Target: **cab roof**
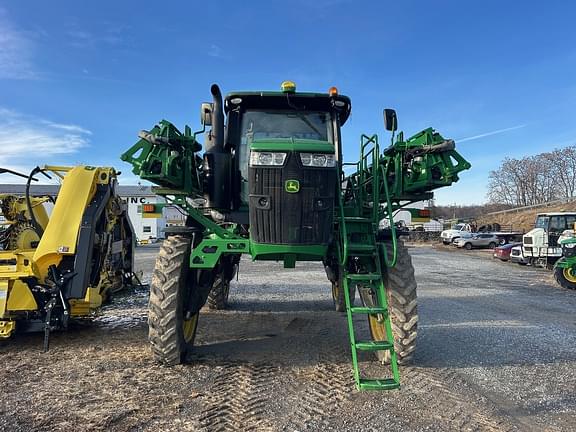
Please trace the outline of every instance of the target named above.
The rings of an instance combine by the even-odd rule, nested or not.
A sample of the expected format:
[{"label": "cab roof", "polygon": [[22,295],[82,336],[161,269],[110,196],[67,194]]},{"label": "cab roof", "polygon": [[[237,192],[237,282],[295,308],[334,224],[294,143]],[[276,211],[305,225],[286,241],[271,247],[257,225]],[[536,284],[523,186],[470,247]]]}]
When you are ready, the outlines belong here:
[{"label": "cab roof", "polygon": [[558,216],[569,215],[573,216],[576,215],[576,212],[551,212],[547,213],[539,213],[538,212],[537,217],[542,216]]},{"label": "cab roof", "polygon": [[[292,93],[276,92],[252,92],[246,91],[244,92],[232,92],[226,95],[224,105],[226,113],[238,106],[244,109],[297,109],[315,111],[335,111],[339,112],[340,124],[344,125],[350,114],[351,108],[351,101],[349,97],[342,95],[331,96],[326,93],[314,93],[296,92]],[[337,106],[338,101],[342,106]]]}]

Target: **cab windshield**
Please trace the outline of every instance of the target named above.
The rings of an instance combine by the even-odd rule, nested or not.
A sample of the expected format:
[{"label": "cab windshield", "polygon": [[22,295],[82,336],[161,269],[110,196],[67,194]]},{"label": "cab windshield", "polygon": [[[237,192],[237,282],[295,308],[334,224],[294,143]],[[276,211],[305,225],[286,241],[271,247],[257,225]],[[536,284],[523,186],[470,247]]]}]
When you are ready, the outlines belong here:
[{"label": "cab windshield", "polygon": [[250,143],[257,140],[276,139],[301,139],[333,142],[333,132],[330,112],[304,111],[248,110],[242,115],[240,146],[238,150],[239,168],[243,182],[248,180],[248,162],[250,151]]},{"label": "cab windshield", "polygon": [[549,218],[548,216],[538,216],[536,220],[535,227],[536,228],[541,228],[545,230],[549,229],[548,228],[548,224]]},{"label": "cab windshield", "polygon": [[333,142],[332,133],[332,126],[329,113],[325,112],[295,111],[248,111],[243,114],[242,122],[241,143],[243,145],[256,140],[284,138],[304,139]]},{"label": "cab windshield", "polygon": [[576,215],[563,215],[561,216],[552,216],[550,219],[550,232],[561,233],[565,230],[574,230],[574,224],[576,220]]},{"label": "cab windshield", "polygon": [[569,215],[540,216],[537,217],[535,227],[540,228],[555,233],[561,233],[565,230],[570,230],[574,229],[574,225],[576,221],[576,215],[571,214]]}]

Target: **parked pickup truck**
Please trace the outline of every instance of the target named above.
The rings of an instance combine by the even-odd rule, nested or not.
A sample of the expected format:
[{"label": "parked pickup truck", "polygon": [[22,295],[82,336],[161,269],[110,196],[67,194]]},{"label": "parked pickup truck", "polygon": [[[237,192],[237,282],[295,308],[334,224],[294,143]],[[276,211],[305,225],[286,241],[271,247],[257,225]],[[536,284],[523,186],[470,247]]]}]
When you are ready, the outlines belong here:
[{"label": "parked pickup truck", "polygon": [[472,225],[465,223],[458,223],[451,229],[445,230],[441,232],[441,239],[444,244],[452,244],[455,240],[460,238],[465,233],[469,233],[473,232]]}]

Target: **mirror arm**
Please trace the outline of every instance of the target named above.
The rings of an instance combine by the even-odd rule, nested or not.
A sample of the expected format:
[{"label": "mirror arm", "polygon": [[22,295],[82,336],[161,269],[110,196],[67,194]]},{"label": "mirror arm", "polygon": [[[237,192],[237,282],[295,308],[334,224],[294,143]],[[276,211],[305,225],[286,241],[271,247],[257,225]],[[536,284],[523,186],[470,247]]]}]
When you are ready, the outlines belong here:
[{"label": "mirror arm", "polygon": [[201,134],[205,132],[206,130],[206,126],[207,125],[203,124],[203,128],[201,130],[197,131],[194,132],[193,135],[194,140],[196,141],[196,137]]}]

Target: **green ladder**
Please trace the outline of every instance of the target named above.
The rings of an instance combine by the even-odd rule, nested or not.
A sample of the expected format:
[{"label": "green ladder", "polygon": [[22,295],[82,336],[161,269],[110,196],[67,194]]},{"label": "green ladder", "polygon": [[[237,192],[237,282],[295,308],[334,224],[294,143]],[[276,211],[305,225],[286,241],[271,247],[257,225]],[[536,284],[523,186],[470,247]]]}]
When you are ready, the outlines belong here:
[{"label": "green ladder", "polygon": [[[400,381],[396,353],[394,349],[392,329],[388,309],[387,299],[381,271],[381,267],[372,220],[368,218],[356,217],[344,217],[344,223],[346,227],[344,231],[347,254],[346,261],[354,257],[360,258],[366,257],[374,261],[374,273],[357,274],[346,271],[348,265],[343,266],[344,271],[342,279],[344,292],[351,350],[356,385],[359,390],[387,390],[400,388]],[[390,360],[391,378],[369,379],[361,376],[358,364],[358,351],[390,351]],[[377,316],[378,321],[384,321],[387,341],[357,340],[353,322],[354,315],[372,315]],[[377,304],[371,307],[351,307],[349,288],[350,283],[370,286],[376,294]],[[354,242],[355,237],[362,238],[361,242]]]},{"label": "green ladder", "polygon": [[[379,144],[377,135],[369,136],[361,135],[361,157],[356,164],[356,174],[350,177],[354,197],[346,206],[340,192],[339,234],[340,238],[338,253],[342,272],[342,287],[344,292],[351,350],[356,385],[359,390],[387,390],[400,388],[400,380],[386,293],[382,275],[382,266],[394,267],[396,259],[396,242],[393,223],[392,209],[386,180],[382,182],[384,191],[380,191],[380,177],[385,174],[381,173]],[[390,351],[390,360],[391,378],[371,379],[361,376],[358,364],[358,351]],[[379,322],[384,324],[387,341],[357,340],[353,320],[354,315],[373,315]],[[391,225],[393,242],[393,259],[389,262],[386,251],[383,252],[384,264],[380,260],[379,247],[385,247],[377,243],[375,235],[381,215],[381,203],[383,196],[387,216]],[[352,307],[349,288],[350,283],[370,287],[376,300],[372,306]],[[350,273],[347,269],[359,267],[351,265],[351,260],[363,262],[370,268],[369,273]]]}]

